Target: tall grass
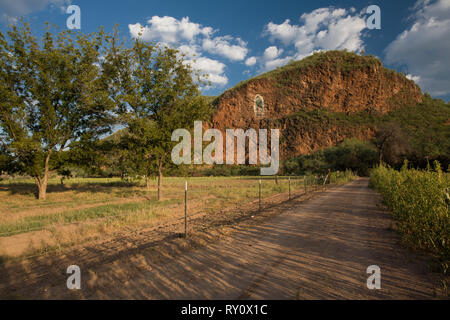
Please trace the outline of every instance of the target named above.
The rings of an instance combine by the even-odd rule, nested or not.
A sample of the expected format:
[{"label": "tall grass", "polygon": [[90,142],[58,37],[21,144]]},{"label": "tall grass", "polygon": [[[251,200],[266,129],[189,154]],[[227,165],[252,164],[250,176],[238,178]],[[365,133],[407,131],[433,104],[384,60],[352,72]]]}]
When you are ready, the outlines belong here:
[{"label": "tall grass", "polygon": [[344,184],[349,182],[358,178],[358,175],[356,174],[351,170],[347,170],[345,171],[339,171],[331,172],[331,176],[330,178],[332,183],[339,184]]},{"label": "tall grass", "polygon": [[403,238],[404,243],[408,246],[433,252],[441,258],[444,273],[447,273],[450,257],[450,229],[449,206],[450,175],[442,172],[440,165],[436,160],[433,170],[429,167],[426,171],[409,169],[406,161],[400,172],[382,165],[371,171],[370,185],[380,192],[386,204],[392,210],[394,218],[398,221],[398,229]]}]

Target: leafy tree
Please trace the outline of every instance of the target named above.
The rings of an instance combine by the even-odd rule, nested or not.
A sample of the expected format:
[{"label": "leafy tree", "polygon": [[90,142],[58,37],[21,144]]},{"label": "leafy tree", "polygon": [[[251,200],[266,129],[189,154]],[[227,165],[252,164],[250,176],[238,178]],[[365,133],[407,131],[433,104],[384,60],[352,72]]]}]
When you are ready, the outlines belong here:
[{"label": "leafy tree", "polygon": [[446,168],[450,165],[450,127],[449,123],[450,115],[450,104],[440,99],[433,99],[427,94],[425,94],[422,103],[397,110],[386,115],[383,120],[386,122],[394,122],[399,124],[403,133],[407,136],[410,148],[409,148],[407,157],[409,162],[414,166],[425,168],[427,164],[437,160]]},{"label": "leafy tree", "polygon": [[162,199],[162,180],[164,171],[171,166],[170,152],[176,143],[171,141],[172,132],[178,128],[192,129],[195,120],[202,120],[208,117],[211,111],[210,105],[201,95],[199,90],[200,76],[184,61],[183,56],[175,49],[164,47],[136,39],[131,48],[117,53],[115,60],[110,63],[119,69],[116,73],[121,76],[117,80],[117,91],[115,95],[121,110],[121,120],[128,130],[128,135],[124,137],[124,141],[133,152],[137,173],[148,177],[156,174],[158,178],[158,199]]},{"label": "leafy tree", "polygon": [[6,146],[1,141],[0,143],[0,176],[3,172],[7,172],[10,171],[9,168],[11,164],[12,160],[10,156],[7,151]]},{"label": "leafy tree", "polygon": [[102,31],[86,35],[68,30],[53,34],[49,27],[39,42],[32,34],[29,25],[25,23],[20,27],[10,26],[7,36],[0,32],[0,120],[1,132],[8,152],[14,159],[14,168],[9,169],[32,176],[35,180],[38,188],[38,199],[46,199],[49,171],[54,169],[53,157],[78,141],[93,141],[99,136],[109,131],[112,120],[113,102],[109,94],[108,75],[101,66],[104,62],[103,57],[107,57],[106,45],[110,37]]},{"label": "leafy tree", "polygon": [[377,151],[374,146],[367,142],[356,139],[347,139],[340,143],[339,145],[320,150],[312,154],[286,160],[284,167],[287,173],[303,174],[307,172],[315,172],[326,173],[330,170],[337,171],[335,170],[344,171],[349,169],[361,175],[367,175],[369,170],[377,161]]},{"label": "leafy tree", "polygon": [[103,174],[107,176],[117,176],[124,180],[136,172],[136,161],[134,158],[134,152],[128,148],[129,145],[126,139],[128,135],[128,130],[124,129],[121,129],[101,141],[99,148],[105,156],[102,166],[106,167]]},{"label": "leafy tree", "polygon": [[389,164],[394,165],[401,163],[403,159],[408,153],[410,149],[408,137],[402,129],[398,123],[393,122],[389,122],[381,125],[378,129],[376,133],[375,139],[375,143],[379,151],[379,160],[380,166],[384,160]]},{"label": "leafy tree", "polygon": [[328,169],[344,171],[348,169],[358,173],[360,175],[369,175],[369,169],[377,162],[377,151],[374,146],[367,142],[356,139],[347,139],[335,147],[328,148],[324,150],[324,157],[326,162],[331,167]]}]

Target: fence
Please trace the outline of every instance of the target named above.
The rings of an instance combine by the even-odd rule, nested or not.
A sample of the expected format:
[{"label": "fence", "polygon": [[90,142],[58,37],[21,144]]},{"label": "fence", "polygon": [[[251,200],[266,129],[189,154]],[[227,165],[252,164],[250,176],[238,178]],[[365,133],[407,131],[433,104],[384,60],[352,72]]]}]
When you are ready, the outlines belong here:
[{"label": "fence", "polygon": [[[3,194],[9,202],[2,207],[11,210],[0,223],[0,239],[29,232],[44,231],[56,245],[42,241],[35,247],[26,248],[26,252],[40,252],[37,256],[89,241],[94,235],[107,234],[114,235],[115,239],[126,238],[135,233],[147,235],[146,239],[159,238],[168,233],[177,236],[188,237],[190,229],[204,230],[214,226],[222,226],[239,222],[262,213],[269,213],[268,209],[276,208],[280,204],[316,190],[326,184],[343,182],[342,177],[346,177],[347,173],[333,173],[329,175],[315,175],[276,177],[198,177],[186,178],[168,177],[163,180],[163,201],[157,201],[156,183],[150,191],[139,180],[125,183],[118,178],[102,179],[70,179],[64,187],[56,180],[50,183],[51,191],[46,202],[37,202],[30,192],[34,187],[33,182],[24,181],[0,184],[4,191],[9,190],[9,195]],[[64,232],[66,225],[72,230],[69,235]],[[6,247],[0,253],[7,256],[8,252]],[[34,234],[27,237],[30,239],[41,234]],[[38,213],[29,215],[30,210]],[[35,256],[26,254],[25,258]],[[180,191],[184,189],[184,198]],[[80,202],[85,205],[80,208]],[[12,218],[17,214],[18,219]]]},{"label": "fence", "polygon": [[[263,201],[268,198],[282,194],[287,192],[287,196],[289,201],[295,196],[303,195],[317,190],[324,185],[331,183],[331,177],[329,173],[328,175],[308,175],[300,176],[278,177],[252,178],[246,177],[239,177],[240,180],[250,181],[254,181],[254,185],[256,185],[257,191],[258,212],[263,211]],[[188,193],[189,195],[188,181],[185,182],[184,221],[184,236],[187,237],[188,231],[188,218],[196,215],[197,213],[189,214],[188,209]],[[269,189],[269,192],[263,189]],[[274,190],[279,192],[273,192]]]}]

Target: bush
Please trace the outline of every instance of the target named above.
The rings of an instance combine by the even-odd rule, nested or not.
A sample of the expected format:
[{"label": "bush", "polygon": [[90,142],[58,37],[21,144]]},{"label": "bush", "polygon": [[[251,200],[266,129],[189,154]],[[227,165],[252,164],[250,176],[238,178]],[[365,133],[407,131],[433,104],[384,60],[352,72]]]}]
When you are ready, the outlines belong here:
[{"label": "bush", "polygon": [[436,160],[433,171],[430,167],[425,171],[408,168],[406,160],[400,172],[384,166],[380,166],[372,170],[370,180],[370,185],[380,192],[386,204],[393,211],[393,217],[398,221],[398,229],[403,238],[404,243],[411,247],[427,250],[439,255],[443,264],[444,272],[447,270],[450,256],[450,222],[448,209],[449,205],[450,175],[442,172],[440,165]]},{"label": "bush", "polygon": [[335,171],[345,171],[348,169],[362,176],[369,176],[369,169],[377,163],[378,153],[375,147],[368,142],[355,139],[347,139],[340,143],[339,145],[322,150],[309,155],[299,157],[290,159],[284,162],[283,170],[288,174],[297,174],[301,175],[307,172],[326,173],[330,170]]}]

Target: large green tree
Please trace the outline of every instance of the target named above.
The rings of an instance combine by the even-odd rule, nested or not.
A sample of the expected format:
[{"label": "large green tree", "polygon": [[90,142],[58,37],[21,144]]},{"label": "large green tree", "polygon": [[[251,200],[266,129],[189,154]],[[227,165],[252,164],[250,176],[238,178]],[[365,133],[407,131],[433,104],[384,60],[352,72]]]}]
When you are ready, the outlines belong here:
[{"label": "large green tree", "polygon": [[202,96],[199,89],[200,77],[185,61],[183,56],[178,50],[135,39],[131,48],[118,53],[115,61],[111,61],[111,65],[120,69],[113,74],[118,74],[115,98],[121,110],[121,119],[128,132],[126,139],[137,165],[137,173],[148,177],[155,174],[158,178],[158,199],[162,199],[162,181],[164,170],[172,165],[170,155],[175,143],[171,141],[172,132],[178,128],[193,129],[194,121],[206,119],[210,115],[211,109],[210,104]]},{"label": "large green tree", "polygon": [[13,168],[9,169],[32,176],[35,180],[38,188],[38,199],[45,199],[49,175],[56,154],[70,147],[74,143],[81,141],[93,141],[100,135],[104,134],[110,130],[114,105],[110,93],[111,69],[101,68],[110,53],[108,48],[111,38],[102,31],[86,35],[68,30],[52,33],[50,26],[40,40],[33,36],[29,26],[25,23],[20,26],[10,26],[6,36],[0,32],[0,119],[1,135]]}]

